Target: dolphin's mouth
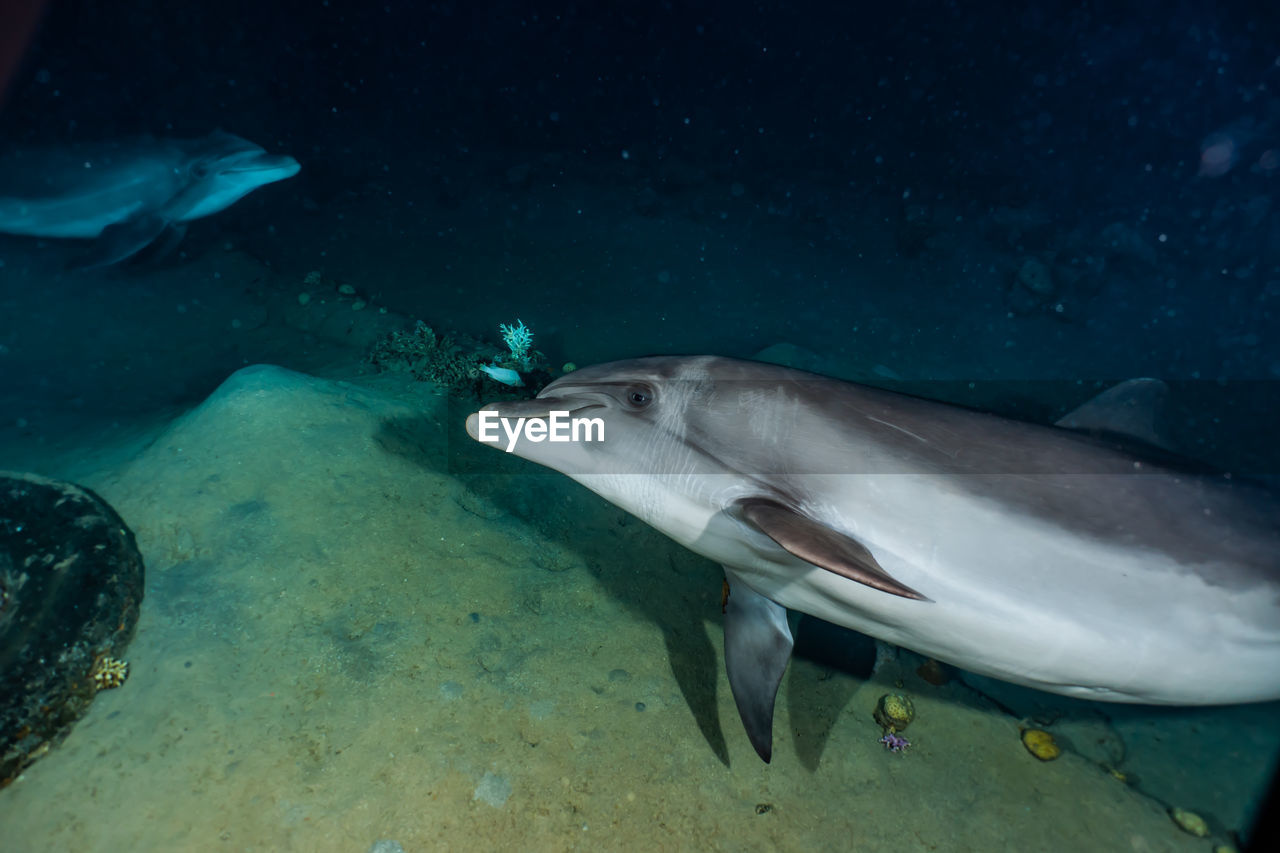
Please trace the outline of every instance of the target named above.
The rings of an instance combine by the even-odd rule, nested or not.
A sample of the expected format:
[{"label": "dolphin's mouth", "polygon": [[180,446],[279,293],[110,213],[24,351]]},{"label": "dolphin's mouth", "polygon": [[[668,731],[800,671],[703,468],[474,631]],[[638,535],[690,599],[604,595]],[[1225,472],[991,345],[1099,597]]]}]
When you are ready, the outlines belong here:
[{"label": "dolphin's mouth", "polygon": [[287,155],[276,155],[263,154],[250,159],[234,160],[222,164],[217,170],[220,175],[244,175],[267,172],[277,172],[282,173],[283,177],[290,177],[300,171],[300,165],[296,159]]},{"label": "dolphin's mouth", "polygon": [[549,419],[553,413],[567,413],[570,417],[593,410],[607,408],[604,404],[598,401],[572,397],[539,398],[487,404],[478,411],[468,416],[465,429],[472,439],[479,440],[480,418],[481,413],[492,412],[505,421],[512,422],[519,420],[529,421]]},{"label": "dolphin's mouth", "polygon": [[293,158],[285,157],[277,160],[264,161],[236,166],[227,171],[231,173],[283,172],[287,172],[291,176],[300,170],[300,164]]}]

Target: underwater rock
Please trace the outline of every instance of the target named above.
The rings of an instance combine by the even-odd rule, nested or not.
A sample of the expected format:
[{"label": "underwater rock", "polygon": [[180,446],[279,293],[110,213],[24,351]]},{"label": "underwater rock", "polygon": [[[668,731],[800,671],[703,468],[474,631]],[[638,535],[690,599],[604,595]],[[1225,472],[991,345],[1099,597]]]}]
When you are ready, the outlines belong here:
[{"label": "underwater rock", "polygon": [[91,491],[72,484],[28,474],[2,472],[0,476],[0,661],[5,662],[0,675],[0,788],[67,735],[75,722],[85,713],[98,690],[121,685],[127,675],[127,664],[117,659],[133,635],[144,590],[144,566],[132,533],[112,508]]},{"label": "underwater rock", "polygon": [[930,657],[916,669],[916,673],[925,681],[935,686],[943,686],[951,680],[951,673],[948,666]]},{"label": "underwater rock", "polygon": [[1207,837],[1210,832],[1207,822],[1200,815],[1185,809],[1175,807],[1170,810],[1169,814],[1177,825],[1186,832],[1197,837]]},{"label": "underwater rock", "polygon": [[1051,761],[1060,756],[1061,750],[1052,735],[1045,731],[1037,729],[1027,729],[1022,732],[1021,737],[1023,744],[1030,753],[1041,761]]}]

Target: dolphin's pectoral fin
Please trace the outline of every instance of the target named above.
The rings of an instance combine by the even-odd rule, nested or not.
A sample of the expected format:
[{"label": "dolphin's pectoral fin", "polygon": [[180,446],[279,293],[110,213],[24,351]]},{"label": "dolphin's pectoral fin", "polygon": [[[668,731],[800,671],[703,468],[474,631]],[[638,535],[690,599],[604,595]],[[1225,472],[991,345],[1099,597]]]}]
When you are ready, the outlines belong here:
[{"label": "dolphin's pectoral fin", "polygon": [[143,248],[147,251],[146,262],[158,261],[167,257],[181,244],[186,234],[187,226],[183,224],[169,223],[153,243]]},{"label": "dolphin's pectoral fin", "polygon": [[770,763],[772,750],[772,725],[776,693],[790,658],[793,642],[785,608],[753,590],[730,567],[724,566],[729,589],[724,621],[726,667],[732,693],[749,740],[762,760]]},{"label": "dolphin's pectoral fin", "polygon": [[167,218],[152,213],[139,215],[117,224],[107,227],[87,255],[79,259],[77,268],[88,269],[116,264],[138,253],[156,240],[170,224]]},{"label": "dolphin's pectoral fin", "polygon": [[893,595],[919,600],[928,600],[925,596],[899,582],[880,566],[871,553],[860,543],[848,536],[798,513],[775,501],[753,498],[738,502],[745,519],[796,557],[846,578]]}]

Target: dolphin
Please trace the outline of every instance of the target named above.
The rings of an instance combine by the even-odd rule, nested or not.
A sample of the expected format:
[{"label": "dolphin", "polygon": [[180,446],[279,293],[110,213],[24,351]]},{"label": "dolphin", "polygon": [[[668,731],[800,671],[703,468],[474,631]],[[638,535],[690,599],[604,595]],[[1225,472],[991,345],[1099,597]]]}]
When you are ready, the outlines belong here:
[{"label": "dolphin", "polygon": [[179,239],[185,223],[221,211],[259,187],[294,176],[301,167],[293,157],[269,154],[261,146],[229,133],[217,131],[205,137],[193,139],[159,139],[149,137],[125,141],[17,151],[0,158],[0,233],[52,238],[99,238],[99,245],[83,266],[102,266],[126,260],[167,233]]},{"label": "dolphin", "polygon": [[1260,485],[1180,466],[1164,453],[1106,435],[1108,406],[1139,433],[1132,396],[1117,388],[1062,419],[1077,429],[1034,424],[778,366],[711,356],[643,358],[587,367],[558,378],[531,400],[488,405],[467,419],[470,436],[563,473],[697,553],[722,564],[729,592],[724,610],[725,660],[731,690],[750,741],[763,761],[771,760],[773,703],[793,645],[786,609],[796,610],[978,673],[1063,695],[1112,702],[1201,705],[1280,699],[1280,500]]}]

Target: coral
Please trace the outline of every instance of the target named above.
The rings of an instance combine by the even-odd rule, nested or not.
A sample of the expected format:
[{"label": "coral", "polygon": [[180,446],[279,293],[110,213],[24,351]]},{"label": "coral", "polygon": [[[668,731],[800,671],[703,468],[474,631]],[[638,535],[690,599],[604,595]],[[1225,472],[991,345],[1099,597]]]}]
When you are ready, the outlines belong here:
[{"label": "coral", "polygon": [[900,736],[892,732],[888,732],[879,740],[889,751],[896,752],[902,752],[910,746],[910,742],[906,737]]},{"label": "coral", "polygon": [[533,359],[531,351],[533,336],[531,330],[518,318],[516,325],[499,324],[499,329],[503,340],[509,351],[509,361],[515,364],[517,369],[528,372],[533,366]]},{"label": "coral", "polygon": [[391,333],[377,343],[370,354],[370,361],[380,370],[408,372],[416,379],[433,383],[456,392],[474,392],[476,384],[482,375],[480,369],[484,361],[478,345],[464,346],[449,336],[440,336],[425,323],[419,322],[412,328]]},{"label": "coral", "polygon": [[552,380],[551,372],[542,353],[531,350],[532,333],[518,320],[516,326],[500,325],[508,352],[493,345],[462,335],[441,335],[421,321],[409,329],[391,332],[375,344],[368,358],[378,370],[409,373],[417,380],[434,383],[456,394],[471,396],[479,393],[492,394],[494,388],[530,386],[534,392]]},{"label": "coral", "polygon": [[889,733],[902,731],[913,721],[915,712],[913,704],[908,697],[897,694],[884,694],[879,700],[873,715],[877,723]]},{"label": "coral", "polygon": [[1052,735],[1045,731],[1037,729],[1027,729],[1022,732],[1021,738],[1024,745],[1031,754],[1042,761],[1050,761],[1056,759],[1061,754],[1061,750]]},{"label": "coral", "polygon": [[92,675],[95,684],[98,690],[120,687],[126,679],[128,674],[128,663],[107,656],[100,659],[94,668]]}]

